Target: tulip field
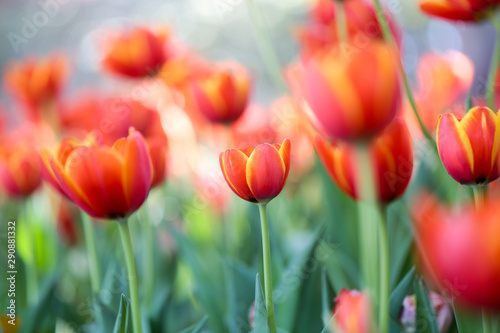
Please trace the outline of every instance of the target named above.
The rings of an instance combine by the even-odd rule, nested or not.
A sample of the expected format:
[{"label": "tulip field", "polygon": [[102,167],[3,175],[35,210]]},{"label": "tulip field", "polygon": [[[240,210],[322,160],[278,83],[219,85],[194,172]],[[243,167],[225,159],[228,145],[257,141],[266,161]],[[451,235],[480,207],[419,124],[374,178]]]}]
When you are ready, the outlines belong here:
[{"label": "tulip field", "polygon": [[500,37],[499,0],[309,0],[272,1],[256,0],[79,1],[45,0],[37,2],[0,2],[2,84],[0,104],[0,332],[113,333],[500,333],[500,114]]}]

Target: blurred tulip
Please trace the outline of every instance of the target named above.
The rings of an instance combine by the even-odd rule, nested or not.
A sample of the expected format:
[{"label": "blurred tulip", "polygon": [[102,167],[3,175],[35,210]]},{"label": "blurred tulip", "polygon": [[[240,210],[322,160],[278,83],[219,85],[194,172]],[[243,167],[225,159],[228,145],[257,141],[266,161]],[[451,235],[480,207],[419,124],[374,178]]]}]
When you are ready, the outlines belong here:
[{"label": "blurred tulip", "polygon": [[62,191],[78,206],[93,218],[118,219],[126,217],[138,209],[147,198],[151,185],[153,174],[151,161],[146,143],[142,135],[131,127],[129,136],[116,141],[112,147],[94,145],[84,146],[75,146],[70,143],[62,144],[63,148],[59,150],[59,154],[50,157],[50,167]]},{"label": "blurred tulip", "polygon": [[373,137],[392,121],[399,109],[402,99],[397,65],[395,56],[388,45],[381,42],[374,42],[369,45],[350,54],[346,54],[345,48],[335,48],[331,52],[319,54],[305,63],[305,95],[315,115],[327,134],[333,138],[345,140],[361,140]]},{"label": "blurred tulip", "polygon": [[489,14],[492,14],[500,2],[499,0],[463,0],[459,1],[453,0],[424,0],[420,2],[420,9],[425,13],[431,16],[457,21],[464,21],[468,22],[475,21],[480,21],[488,17]]},{"label": "blurred tulip", "polygon": [[458,182],[462,184],[475,185],[487,184],[499,177],[499,168],[498,151],[500,143],[497,133],[500,129],[500,117],[487,107],[473,107],[462,119],[458,119],[452,114],[439,115],[438,127],[436,135],[437,139],[437,144],[440,158],[448,173]]},{"label": "blurred tulip", "polygon": [[106,44],[107,48],[103,61],[103,67],[109,72],[132,78],[141,78],[155,75],[164,63],[169,58],[169,53],[164,44],[168,38],[168,32],[165,31],[155,32],[143,27],[135,27],[128,31],[111,34],[108,39]]},{"label": "blurred tulip", "polygon": [[18,198],[24,198],[29,196],[38,188],[41,183],[42,176],[40,156],[30,143],[21,141],[16,143],[0,146],[0,185],[7,195]]},{"label": "blurred tulip", "polygon": [[11,64],[7,66],[4,76],[4,81],[8,91],[26,107],[30,120],[38,121],[42,118],[40,113],[48,106],[54,103],[67,79],[68,71],[68,66],[67,59],[62,55],[56,54],[44,59],[37,59],[29,58],[21,62]]},{"label": "blurred tulip", "polygon": [[60,237],[66,245],[71,246],[75,245],[78,241],[77,226],[77,220],[78,220],[76,216],[78,212],[74,210],[75,206],[73,206],[69,201],[65,200],[61,200],[58,211],[57,216],[57,230]]},{"label": "blurred tulip", "polygon": [[[382,133],[371,142],[369,147],[373,170],[373,176],[376,181],[378,200],[382,202],[390,202],[403,194],[410,181],[413,169],[413,148],[411,136],[405,123],[401,118],[396,118]],[[346,142],[334,141],[331,145],[322,137],[318,135],[315,140],[315,147],[320,159],[333,181],[346,193],[354,199],[359,199],[357,180],[357,155],[356,147]]]},{"label": "blurred tulip", "polygon": [[263,143],[276,141],[277,134],[271,123],[271,119],[270,114],[267,110],[260,106],[252,103],[245,111],[240,118],[235,121],[230,127],[230,131],[232,143],[236,148],[241,149],[247,147],[256,146]]},{"label": "blurred tulip", "polygon": [[445,207],[432,197],[421,195],[415,202],[413,213],[415,224],[416,241],[420,263],[427,278],[437,286],[445,297],[463,304],[479,308],[483,307],[500,310],[500,267],[498,260],[500,253],[500,243],[498,243],[500,207],[499,203],[495,201],[487,201],[479,210],[472,204],[463,204],[459,207],[450,208]]},{"label": "blurred tulip", "polygon": [[[420,117],[424,125],[429,132],[435,132],[439,114],[448,113],[453,113],[458,116],[462,117],[465,113],[465,100],[467,95],[471,88],[474,75],[474,67],[472,62],[464,53],[452,50],[442,54],[428,53],[421,57],[417,66],[417,87],[414,95]],[[404,109],[404,115],[411,132],[415,136],[421,137],[422,133],[415,115],[409,103],[406,103]],[[476,100],[473,105],[477,105]]]},{"label": "blurred tulip", "polygon": [[369,296],[367,293],[354,290],[341,289],[335,300],[336,303],[334,311],[334,320],[333,324],[335,329],[334,332],[343,333],[370,333],[374,332],[372,328],[372,309]]},{"label": "blurred tulip", "polygon": [[221,153],[219,159],[222,172],[227,183],[234,193],[243,199],[255,203],[267,203],[279,194],[283,188],[286,182],[290,168],[290,140],[286,139],[280,144],[275,144],[271,145],[266,143],[259,145],[255,148],[248,148],[243,150],[235,149],[231,149]]},{"label": "blurred tulip", "polygon": [[[430,292],[429,297],[434,310],[438,326],[439,332],[444,333],[448,332],[448,331],[453,319],[453,313],[449,305],[443,296],[434,292]],[[413,295],[404,298],[399,320],[407,333],[413,333],[417,331],[416,312],[416,297]]]},{"label": "blurred tulip", "polygon": [[246,107],[251,87],[251,82],[247,72],[242,66],[235,64],[220,64],[215,66],[211,72],[206,76],[193,81],[192,86],[193,95],[199,110],[207,119],[214,123],[231,123],[240,117]]},{"label": "blurred tulip", "polygon": [[[301,46],[301,53],[304,59],[307,59],[315,53],[325,48],[327,48],[339,43],[337,15],[338,17],[338,4],[330,0],[318,0],[311,12],[312,21],[308,22],[306,26],[298,28],[296,34]],[[373,3],[363,0],[346,0],[341,3],[344,11],[347,37],[356,45],[363,47],[372,40],[383,40],[383,31],[377,19],[375,9]],[[390,11],[384,11],[384,15],[397,42],[400,43],[400,32],[391,16],[387,14]]]}]

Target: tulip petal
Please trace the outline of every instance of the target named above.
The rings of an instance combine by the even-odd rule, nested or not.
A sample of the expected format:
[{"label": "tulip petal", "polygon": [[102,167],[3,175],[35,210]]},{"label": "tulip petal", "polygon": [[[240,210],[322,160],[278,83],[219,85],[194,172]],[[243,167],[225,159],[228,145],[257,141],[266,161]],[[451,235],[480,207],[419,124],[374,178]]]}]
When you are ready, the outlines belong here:
[{"label": "tulip petal", "polygon": [[249,156],[246,168],[246,178],[248,185],[256,200],[261,203],[265,203],[267,202],[279,194],[283,186],[287,169],[282,157],[277,149],[270,144],[262,144],[255,148],[254,152]]},{"label": "tulip petal", "polygon": [[248,157],[242,150],[231,149],[223,153],[221,153],[219,159],[221,168],[223,172],[225,180],[234,193],[243,199],[252,202],[257,202],[247,184],[246,175],[246,168]]},{"label": "tulip petal", "polygon": [[449,2],[445,1],[427,0],[420,3],[420,9],[424,12],[430,15],[443,18],[452,20],[469,21],[475,21],[476,17],[473,11],[462,8],[457,8],[456,6],[452,6]]},{"label": "tulip petal", "polygon": [[470,184],[475,182],[475,178],[473,174],[474,162],[474,157],[471,144],[464,129],[461,127],[459,122],[453,114],[445,114],[439,117],[437,132],[436,135],[439,154],[444,166],[450,175],[457,181],[462,184]]}]

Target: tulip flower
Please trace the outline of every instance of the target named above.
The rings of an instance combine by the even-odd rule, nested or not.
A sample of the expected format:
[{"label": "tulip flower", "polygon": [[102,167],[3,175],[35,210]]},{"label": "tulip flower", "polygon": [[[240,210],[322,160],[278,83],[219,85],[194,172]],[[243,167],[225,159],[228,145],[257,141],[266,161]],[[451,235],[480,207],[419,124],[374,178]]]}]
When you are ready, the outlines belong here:
[{"label": "tulip flower", "polygon": [[25,61],[11,64],[7,66],[4,77],[4,81],[8,91],[17,99],[25,105],[31,119],[36,121],[40,120],[40,109],[45,107],[54,101],[58,96],[66,80],[68,73],[68,66],[66,58],[64,56],[56,54],[44,59],[40,59],[36,60],[32,58],[26,59]]},{"label": "tulip flower", "polygon": [[413,214],[415,223],[416,241],[420,263],[427,278],[439,288],[444,296],[464,305],[488,308],[496,310],[500,310],[500,266],[498,262],[500,251],[500,243],[498,243],[500,207],[498,201],[487,201],[480,209],[476,209],[473,204],[463,204],[459,207],[446,207],[439,203],[435,198],[421,195],[416,202]]},{"label": "tulip flower", "polygon": [[221,65],[215,67],[211,73],[203,77],[193,81],[192,86],[193,95],[199,110],[209,121],[216,123],[229,123],[234,121],[240,117],[246,107],[250,91],[251,85],[250,79],[246,71],[243,67],[233,64]]},{"label": "tulip flower", "polygon": [[169,57],[169,53],[165,48],[165,42],[167,38],[167,33],[163,32],[156,33],[148,29],[141,27],[135,27],[129,31],[109,36],[107,43],[107,50],[103,60],[103,67],[109,72],[132,78],[140,78],[155,75],[160,68]]},{"label": "tulip flower", "polygon": [[469,22],[480,21],[488,17],[488,14],[493,12],[500,3],[500,0],[464,0],[460,1],[450,0],[422,0],[419,5],[421,10],[428,15],[445,19],[456,21],[464,21]]},{"label": "tulip flower", "polygon": [[25,198],[32,194],[41,184],[42,174],[40,157],[38,153],[29,143],[23,142],[0,146],[0,185],[7,195],[18,198]]},{"label": "tulip flower", "polygon": [[451,114],[440,115],[436,134],[439,153],[442,162],[448,173],[458,182],[462,184],[475,185],[487,184],[499,177],[499,169],[498,152],[500,141],[497,136],[497,132],[500,127],[500,117],[487,107],[474,107],[461,119],[457,119],[455,115]]},{"label": "tulip flower", "polygon": [[326,134],[334,138],[345,140],[363,140],[373,137],[389,124],[395,116],[401,104],[401,94],[397,63],[396,59],[389,45],[381,42],[373,42],[361,49],[354,48],[348,53],[349,48],[338,47],[328,52],[319,53],[305,63],[305,95],[310,106]]},{"label": "tulip flower", "polygon": [[62,144],[58,154],[50,157],[49,165],[62,191],[78,206],[93,218],[114,219],[123,219],[138,209],[147,197],[151,186],[152,176],[152,166],[146,143],[142,135],[131,127],[129,136],[116,141],[112,147],[94,145],[86,146],[68,143]]},{"label": "tulip flower", "polygon": [[60,237],[64,242],[67,246],[72,246],[76,245],[78,241],[77,220],[76,213],[77,215],[78,211],[76,207],[66,200],[61,200],[57,214],[57,230]]},{"label": "tulip flower", "polygon": [[[433,307],[437,322],[438,328],[440,333],[448,332],[453,319],[453,313],[451,307],[443,296],[434,292],[429,292],[429,298]],[[404,298],[401,312],[399,317],[399,321],[405,329],[405,332],[416,332],[417,327],[416,316],[417,307],[415,294]]]},{"label": "tulip flower", "polygon": [[372,327],[372,310],[369,296],[367,293],[354,290],[350,290],[342,289],[335,299],[336,305],[334,309],[334,320],[333,324],[335,332],[342,333],[366,333],[373,332]]},{"label": "tulip flower", "polygon": [[[377,196],[380,202],[390,202],[403,194],[411,178],[413,167],[413,149],[411,136],[405,122],[400,118],[396,118],[382,133],[371,142],[369,147],[373,176],[376,182]],[[330,144],[322,137],[318,135],[315,140],[315,147],[320,159],[333,181],[347,194],[355,199],[359,199],[357,179],[357,156],[356,147],[346,142],[335,141]]]},{"label": "tulip flower", "polygon": [[286,139],[280,144],[263,144],[259,145],[255,148],[248,148],[243,150],[235,149],[231,149],[221,153],[219,158],[220,164],[225,180],[233,192],[241,198],[247,201],[264,204],[267,203],[279,194],[285,185],[288,175],[290,167],[290,140]]}]

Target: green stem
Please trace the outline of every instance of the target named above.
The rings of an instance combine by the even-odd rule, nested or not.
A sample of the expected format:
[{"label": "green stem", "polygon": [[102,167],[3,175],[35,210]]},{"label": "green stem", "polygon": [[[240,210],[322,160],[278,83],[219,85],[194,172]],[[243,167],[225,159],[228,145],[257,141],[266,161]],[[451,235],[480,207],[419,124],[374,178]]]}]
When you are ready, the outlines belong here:
[{"label": "green stem", "polygon": [[265,296],[266,302],[267,316],[270,333],[277,333],[274,315],[274,310],[272,292],[272,280],[271,263],[270,246],[268,226],[267,217],[267,209],[266,211],[267,204],[258,204],[259,208],[261,224],[262,241],[263,251],[264,276]]},{"label": "green stem", "polygon": [[495,82],[497,74],[500,57],[500,26],[495,17],[493,13],[490,17],[490,19],[494,26],[496,30],[497,37],[494,49],[494,52],[492,56],[490,65],[488,78],[486,90],[486,99],[489,105],[494,111],[496,110],[494,96],[495,98]]},{"label": "green stem", "polygon": [[264,62],[264,64],[276,87],[288,92],[288,87],[282,76],[282,67],[273,46],[266,24],[264,17],[259,7],[255,4],[253,0],[247,0],[246,3],[251,22],[254,28],[257,47]]},{"label": "green stem", "polygon": [[482,317],[483,333],[491,333],[493,332],[491,323],[491,319],[487,312],[483,308],[482,313]]},{"label": "green stem", "polygon": [[152,302],[154,291],[154,287],[155,265],[154,261],[155,257],[155,239],[153,227],[150,219],[148,202],[146,201],[142,208],[140,216],[140,220],[142,229],[143,243],[144,270],[147,274],[144,274],[145,282],[144,280],[145,292],[145,304],[152,304]]},{"label": "green stem", "polygon": [[478,209],[484,205],[487,189],[487,185],[484,185],[480,186],[472,186],[474,198],[476,209]]},{"label": "green stem", "polygon": [[374,0],[376,11],[377,18],[379,23],[382,28],[384,39],[390,44],[397,54],[396,60],[398,65],[403,82],[406,94],[411,107],[417,119],[420,128],[422,132],[425,137],[430,143],[436,153],[437,153],[437,147],[435,142],[433,138],[423,123],[419,114],[418,109],[415,102],[408,78],[402,62],[400,53],[393,36],[385,16],[383,13],[382,7],[379,0]]},{"label": "green stem", "polygon": [[93,293],[98,294],[101,288],[99,276],[100,276],[99,270],[99,266],[97,257],[95,240],[93,227],[91,218],[85,213],[82,211],[81,215],[86,246],[88,256],[91,287]]},{"label": "green stem", "polygon": [[348,41],[348,32],[347,21],[343,2],[335,0],[334,3],[335,3],[336,15],[336,25],[338,37],[340,43],[344,43]]},{"label": "green stem", "polygon": [[[25,269],[26,267],[27,296],[27,300],[29,304],[33,304],[37,301],[39,292],[38,285],[37,253],[36,248],[36,240],[32,230],[36,230],[35,229],[32,224],[32,214],[24,214],[26,234],[29,241],[30,251],[32,258],[32,262],[26,262]],[[32,212],[34,211],[32,199],[25,202],[26,207],[26,211]]]},{"label": "green stem", "polygon": [[390,257],[387,227],[387,214],[386,207],[379,206],[380,208],[380,216],[383,217],[379,219],[379,245],[380,267],[380,299],[379,320],[381,332],[388,332],[389,324],[389,309],[390,287]]},{"label": "green stem", "polygon": [[127,271],[128,272],[129,288],[131,303],[132,320],[134,333],[141,333],[142,331],[141,321],[140,304],[138,286],[137,271],[133,252],[132,245],[128,223],[128,219],[125,218],[124,220],[118,222],[118,227],[120,234],[125,258]]}]

